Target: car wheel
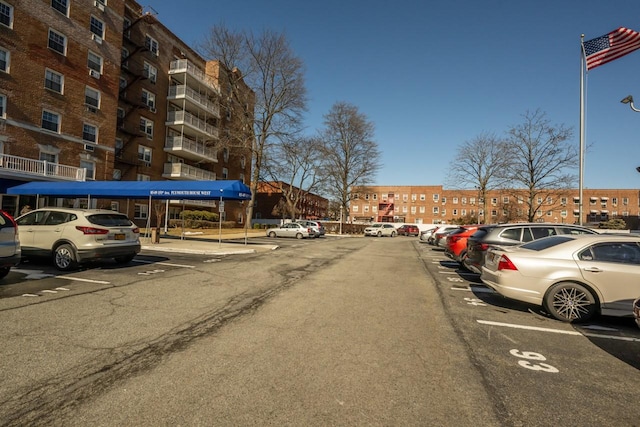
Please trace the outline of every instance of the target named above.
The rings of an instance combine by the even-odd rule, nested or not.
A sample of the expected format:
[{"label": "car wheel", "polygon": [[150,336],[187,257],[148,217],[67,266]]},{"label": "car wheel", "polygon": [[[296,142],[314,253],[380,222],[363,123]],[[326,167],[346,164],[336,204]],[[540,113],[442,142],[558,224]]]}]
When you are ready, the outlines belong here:
[{"label": "car wheel", "polygon": [[303,237],[304,237],[302,233],[297,233],[296,236],[297,239],[303,239]]},{"label": "car wheel", "polygon": [[273,238],[277,237],[275,231],[274,233],[273,231],[269,233],[269,237],[272,238]]},{"label": "car wheel", "polygon": [[597,310],[596,305],[596,300],[593,294],[585,287],[576,283],[566,282],[561,282],[551,287],[548,291],[544,298],[544,306],[549,313],[558,320],[577,323],[587,321],[595,315]]},{"label": "car wheel", "polygon": [[379,231],[377,234],[377,237],[381,237],[382,235],[383,234]]},{"label": "car wheel", "polygon": [[72,246],[68,244],[62,244],[55,249],[54,256],[54,263],[56,268],[60,270],[65,271],[72,269],[76,264],[76,259],[74,250]]},{"label": "car wheel", "polygon": [[133,260],[136,255],[135,253],[131,254],[130,254],[123,256],[116,257],[114,258],[116,262],[120,264],[124,264],[128,263]]},{"label": "car wheel", "polygon": [[398,234],[394,231],[393,231],[390,236],[391,237],[396,237],[396,234]]},{"label": "car wheel", "polygon": [[4,278],[5,277],[9,274],[10,270],[10,267],[2,267],[4,268],[0,268],[0,279]]}]

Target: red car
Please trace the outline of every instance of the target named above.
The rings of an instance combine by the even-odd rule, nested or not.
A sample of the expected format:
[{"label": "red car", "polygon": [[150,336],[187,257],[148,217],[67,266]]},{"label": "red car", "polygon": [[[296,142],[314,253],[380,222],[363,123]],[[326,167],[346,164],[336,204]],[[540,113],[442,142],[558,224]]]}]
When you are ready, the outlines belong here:
[{"label": "red car", "polygon": [[418,227],[415,225],[403,225],[397,229],[398,235],[411,236],[418,236],[420,232]]},{"label": "red car", "polygon": [[467,252],[467,238],[471,235],[478,229],[479,225],[462,225],[456,230],[450,233],[446,238],[445,255],[451,259],[461,264],[462,264]]}]

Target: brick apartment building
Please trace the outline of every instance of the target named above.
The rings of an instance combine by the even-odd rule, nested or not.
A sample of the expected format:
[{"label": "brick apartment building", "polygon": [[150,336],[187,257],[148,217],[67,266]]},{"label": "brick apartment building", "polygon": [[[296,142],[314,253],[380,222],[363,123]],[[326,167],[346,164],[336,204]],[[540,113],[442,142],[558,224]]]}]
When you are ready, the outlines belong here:
[{"label": "brick apartment building", "polygon": [[[231,179],[244,181],[250,176],[251,160],[250,147],[239,148],[221,143],[221,136],[234,122],[227,99],[220,90],[226,85],[228,72],[218,61],[207,61],[165,27],[156,17],[131,0],[22,0],[18,1],[0,0],[0,207],[16,216],[24,204],[86,206],[88,200],[73,200],[10,196],[5,193],[7,187],[34,180],[61,181],[106,180],[202,180]],[[92,207],[105,207],[124,212],[141,224],[154,217],[146,200],[91,200]],[[203,209],[217,211],[215,201],[170,201],[169,218],[177,218],[182,209]],[[245,206],[238,202],[228,202],[222,219],[244,223]]]},{"label": "brick apartment building", "polygon": [[[256,198],[256,205],[254,209],[254,221],[259,222],[262,220],[291,219],[284,206],[284,199],[286,196],[282,189],[287,189],[292,188],[287,184],[278,180],[278,182],[263,182],[259,183]],[[329,206],[329,200],[323,197],[309,192],[302,191],[302,196],[296,206],[297,213],[296,219],[323,219],[328,216]],[[295,187],[293,189],[296,193],[299,189]]]},{"label": "brick apartment building", "polygon": [[[483,223],[491,223],[523,221],[528,217],[523,195],[494,191],[489,192],[484,202],[475,190],[455,190],[445,189],[441,186],[368,186],[368,187],[354,191],[349,213],[351,222],[401,222],[421,224],[450,223],[456,220],[466,218],[478,220]],[[637,225],[637,219],[640,214],[640,191],[629,189],[583,189],[583,224],[592,224],[615,218],[622,218]],[[536,216],[537,222],[580,223],[579,189],[573,189],[539,201],[543,206]]]}]

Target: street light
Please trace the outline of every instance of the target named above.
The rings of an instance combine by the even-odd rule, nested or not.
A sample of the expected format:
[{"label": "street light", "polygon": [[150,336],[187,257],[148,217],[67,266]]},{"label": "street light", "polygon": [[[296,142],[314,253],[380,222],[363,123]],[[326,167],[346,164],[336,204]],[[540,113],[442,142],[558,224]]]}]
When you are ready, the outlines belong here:
[{"label": "street light", "polygon": [[630,95],[619,101],[624,104],[629,104],[630,108],[634,111],[636,112],[640,112],[640,109],[636,108],[634,105],[633,101],[633,97]]}]

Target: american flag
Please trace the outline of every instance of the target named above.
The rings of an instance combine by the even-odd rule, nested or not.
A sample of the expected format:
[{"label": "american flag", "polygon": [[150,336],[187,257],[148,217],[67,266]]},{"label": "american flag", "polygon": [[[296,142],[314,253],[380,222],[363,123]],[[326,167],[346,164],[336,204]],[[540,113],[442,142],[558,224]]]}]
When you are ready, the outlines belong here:
[{"label": "american flag", "polygon": [[583,43],[584,52],[586,59],[587,70],[597,67],[619,58],[640,48],[640,33],[623,27],[621,27],[606,35],[587,41]]}]

